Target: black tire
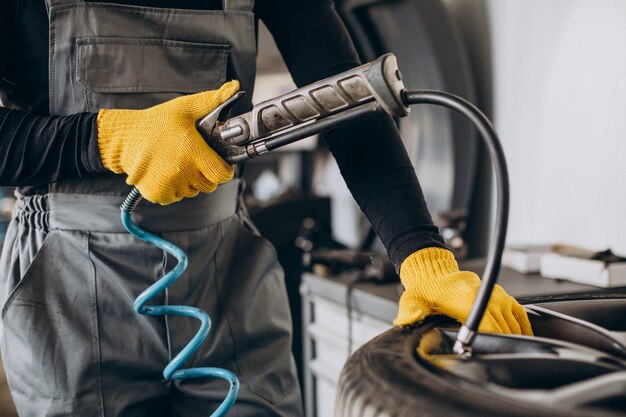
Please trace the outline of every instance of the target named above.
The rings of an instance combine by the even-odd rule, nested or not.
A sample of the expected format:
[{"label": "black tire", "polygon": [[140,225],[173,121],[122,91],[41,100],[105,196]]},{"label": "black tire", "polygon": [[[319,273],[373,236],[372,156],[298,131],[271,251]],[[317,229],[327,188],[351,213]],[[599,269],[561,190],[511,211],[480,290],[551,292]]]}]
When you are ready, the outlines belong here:
[{"label": "black tire", "polygon": [[436,317],[416,327],[402,328],[395,327],[375,338],[363,346],[352,355],[344,367],[340,379],[334,417],[405,417],[409,416],[432,417],[476,417],[495,416],[572,417],[571,413],[563,414],[542,410],[527,404],[505,401],[501,398],[494,398],[478,388],[443,374],[418,361],[414,352],[423,334],[435,327],[439,327],[450,323],[449,319]]}]

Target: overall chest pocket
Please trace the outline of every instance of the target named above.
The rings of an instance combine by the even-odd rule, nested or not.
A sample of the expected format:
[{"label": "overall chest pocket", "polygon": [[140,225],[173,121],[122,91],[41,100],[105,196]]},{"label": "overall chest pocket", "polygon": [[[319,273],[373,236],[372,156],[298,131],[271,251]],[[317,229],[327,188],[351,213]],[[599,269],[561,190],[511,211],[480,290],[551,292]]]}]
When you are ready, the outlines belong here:
[{"label": "overall chest pocket", "polygon": [[229,50],[229,44],[203,43],[162,39],[103,37],[85,37],[76,39],[76,79],[84,88],[87,111],[96,112],[103,108],[115,108],[138,109],[150,107],[181,95],[219,88],[225,82]]}]

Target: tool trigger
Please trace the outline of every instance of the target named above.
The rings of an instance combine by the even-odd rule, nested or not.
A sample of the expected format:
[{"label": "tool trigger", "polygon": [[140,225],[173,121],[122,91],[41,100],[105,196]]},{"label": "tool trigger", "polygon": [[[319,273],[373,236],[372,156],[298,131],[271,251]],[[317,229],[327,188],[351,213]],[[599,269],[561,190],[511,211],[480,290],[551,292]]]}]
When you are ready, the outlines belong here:
[{"label": "tool trigger", "polygon": [[213,130],[219,121],[224,119],[223,117],[232,106],[240,99],[246,95],[245,91],[239,91],[208,114],[199,121],[198,120],[197,126],[198,130],[206,136],[207,138],[211,136]]}]

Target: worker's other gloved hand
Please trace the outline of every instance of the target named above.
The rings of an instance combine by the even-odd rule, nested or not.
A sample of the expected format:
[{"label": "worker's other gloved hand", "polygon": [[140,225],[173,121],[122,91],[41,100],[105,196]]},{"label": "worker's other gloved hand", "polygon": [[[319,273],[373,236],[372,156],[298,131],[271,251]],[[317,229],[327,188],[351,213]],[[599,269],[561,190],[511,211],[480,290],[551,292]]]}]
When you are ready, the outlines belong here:
[{"label": "worker's other gloved hand", "polygon": [[97,117],[98,143],[102,163],[105,168],[116,173],[126,173],[128,177],[126,182],[136,187],[147,200],[165,205],[178,201],[183,198],[196,196],[200,192],[212,192],[219,184],[229,181],[233,176],[234,169],[221,158],[214,150],[210,148],[195,127],[196,121],[209,113],[236,93],[240,86],[236,80],[225,84],[218,90],[182,96],[145,110],[101,110]]},{"label": "worker's other gloved hand", "polygon": [[[434,314],[441,314],[449,316],[463,323],[468,315],[481,282],[478,276],[472,272],[460,271],[454,257],[449,250],[438,248],[427,248],[418,251],[406,258],[401,265],[400,276],[405,289],[399,304],[399,312],[393,324],[401,326],[412,324]],[[479,328],[481,332],[532,335],[532,329],[525,309],[500,286],[495,285],[488,306]]]}]

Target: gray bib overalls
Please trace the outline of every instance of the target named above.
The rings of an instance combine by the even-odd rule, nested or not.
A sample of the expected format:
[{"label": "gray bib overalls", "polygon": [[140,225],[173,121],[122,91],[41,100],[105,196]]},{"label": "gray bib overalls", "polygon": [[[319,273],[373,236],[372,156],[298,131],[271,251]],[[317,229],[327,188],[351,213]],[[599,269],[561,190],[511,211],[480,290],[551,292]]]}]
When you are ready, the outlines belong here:
[{"label": "gray bib overalls", "polygon": [[[21,417],[108,417],[209,416],[227,393],[227,383],[217,379],[168,382],[162,378],[162,369],[196,332],[197,322],[186,317],[142,317],[132,310],[133,299],[177,263],[161,251],[128,235],[119,221],[119,206],[130,189],[121,175],[105,175],[50,184],[47,196],[19,196],[0,261],[1,350],[15,404]],[[206,310],[214,321],[208,340],[185,367],[216,366],[232,370],[241,380],[241,391],[231,416],[301,416],[300,394],[291,352],[291,323],[281,269],[272,246],[256,234],[239,199],[241,184],[235,179],[212,192],[165,207],[142,202],[133,217],[141,227],[160,234],[189,253],[189,266],[184,276],[153,303],[192,305]],[[50,28],[49,70],[51,115],[64,115],[107,108],[145,108],[186,93],[217,88],[232,77],[240,80],[243,90],[252,93],[256,58],[253,0],[224,0],[224,10],[208,11],[155,8],[68,0],[47,0]]]}]

